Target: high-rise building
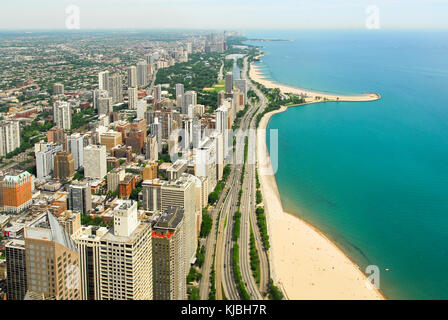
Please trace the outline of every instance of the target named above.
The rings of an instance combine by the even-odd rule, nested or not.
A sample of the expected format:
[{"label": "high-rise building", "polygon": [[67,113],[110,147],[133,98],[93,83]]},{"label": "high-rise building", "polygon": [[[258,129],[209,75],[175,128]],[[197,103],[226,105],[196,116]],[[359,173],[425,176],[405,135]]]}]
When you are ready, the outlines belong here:
[{"label": "high-rise building", "polygon": [[180,106],[178,103],[178,107],[182,107],[183,105],[184,89],[184,85],[182,84],[177,84],[175,85],[176,95],[176,99],[179,99],[180,97]]},{"label": "high-rise building", "polygon": [[64,93],[64,85],[60,83],[54,83],[53,86],[53,95],[63,95]]},{"label": "high-rise building", "polygon": [[158,155],[159,151],[158,146],[157,139],[155,135],[152,134],[148,136],[146,141],[145,158],[152,161],[158,161]]},{"label": "high-rise building", "polygon": [[101,90],[109,90],[109,71],[102,71],[104,72],[100,72],[98,76],[98,84],[99,84],[98,88]]},{"label": "high-rise building", "polygon": [[190,105],[194,105],[193,106],[197,104],[197,93],[194,91],[187,91],[185,94],[184,101],[181,113],[183,114],[187,114],[188,112],[188,108]]},{"label": "high-rise building", "polygon": [[185,227],[186,239],[185,237],[186,251],[186,267],[194,260],[197,244],[196,225],[195,184],[193,176],[184,173],[178,180],[172,181],[164,182],[161,189],[161,202],[162,210],[166,210],[170,206],[175,206],[183,208],[184,212]]},{"label": "high-rise building", "polygon": [[136,66],[131,66],[127,68],[127,85],[129,88],[133,87],[137,87],[137,70]]},{"label": "high-rise building", "polygon": [[9,153],[13,151],[20,146],[21,141],[20,134],[20,130],[19,121],[0,121],[0,156],[5,156]]},{"label": "high-rise building", "polygon": [[226,93],[229,94],[232,92],[233,88],[233,76],[232,72],[227,72],[225,78],[225,85]]},{"label": "high-rise building", "polygon": [[146,100],[139,100],[136,105],[137,113],[137,117],[136,119],[140,120],[145,118],[145,113],[147,110],[147,104]]},{"label": "high-rise building", "polygon": [[161,122],[160,124],[158,120],[156,117],[154,124],[153,122],[150,126],[150,131],[151,133],[156,139],[158,147],[157,146],[158,150],[162,150],[162,127]]},{"label": "high-rise building", "polygon": [[111,96],[112,100],[112,104],[120,103],[123,102],[122,81],[122,77],[118,74],[114,74],[109,76],[108,93],[110,98]]},{"label": "high-rise building", "polygon": [[88,214],[92,208],[91,197],[91,191],[90,187],[87,183],[79,182],[74,182],[69,185],[68,192],[68,209],[75,212],[79,212],[82,214]]},{"label": "high-rise building", "polygon": [[95,89],[97,90],[93,90],[93,100],[94,108],[98,110],[99,110],[99,99],[102,98],[108,98],[108,92],[109,91],[105,90]]},{"label": "high-rise building", "polygon": [[128,108],[134,110],[138,109],[137,108],[138,97],[138,93],[137,88],[133,87],[129,87],[131,88],[128,88]]},{"label": "high-rise building", "polygon": [[216,159],[216,144],[212,139],[207,138],[200,147],[196,149],[195,165],[195,175],[198,177],[204,177],[208,179],[208,186],[209,188],[207,194],[211,193],[215,188],[217,184]]},{"label": "high-rise building", "polygon": [[66,152],[62,151],[55,154],[54,159],[54,165],[53,176],[57,179],[68,179],[73,177],[74,173],[74,160],[71,153]]},{"label": "high-rise building", "polygon": [[133,129],[132,128],[126,139],[126,146],[128,146],[132,147],[133,152],[138,153],[136,154],[141,154],[143,150],[144,144],[146,137],[146,132],[141,130]]},{"label": "high-rise building", "polygon": [[56,153],[62,151],[62,146],[52,143],[36,143],[35,146],[36,168],[36,175],[38,179],[41,179],[48,176],[52,174],[54,167],[54,157]]},{"label": "high-rise building", "polygon": [[7,270],[7,276],[6,280],[7,290],[7,300],[23,300],[27,291],[26,261],[25,252],[25,241],[21,239],[14,239],[5,244],[5,254]]},{"label": "high-rise building", "polygon": [[216,130],[223,135],[223,157],[226,158],[228,154],[229,150],[229,140],[228,138],[229,134],[229,130],[228,111],[228,107],[225,105],[221,105],[216,111]]},{"label": "high-rise building", "polygon": [[39,217],[28,226],[25,227],[24,235],[25,243],[26,270],[28,290],[30,292],[43,295],[44,299],[69,300],[79,300],[81,297],[80,291],[79,270],[79,255],[75,244],[69,235],[54,216],[50,212],[46,212]]},{"label": "high-rise building", "polygon": [[32,202],[32,195],[31,174],[26,171],[14,171],[4,176],[2,180],[0,180],[0,197],[1,211],[9,212],[14,213],[18,213],[22,211],[31,206]]},{"label": "high-rise building", "polygon": [[146,164],[143,171],[143,181],[148,180],[152,180],[157,178],[158,170],[158,164],[156,161],[152,161],[152,162]]},{"label": "high-rise building", "polygon": [[84,137],[84,136],[79,133],[75,133],[68,137],[67,142],[68,147],[68,151],[72,154],[74,162],[74,170],[77,170],[83,167],[83,152],[84,148],[87,144],[87,140]]},{"label": "high-rise building", "polygon": [[70,130],[71,128],[71,108],[69,103],[65,101],[58,101],[54,104],[53,111],[54,122],[59,128],[63,128],[65,130]]},{"label": "high-rise building", "polygon": [[144,87],[148,85],[148,73],[147,62],[144,60],[142,60],[137,63],[137,82],[138,86],[140,86]]},{"label": "high-rise building", "polygon": [[102,97],[98,98],[98,114],[101,115],[106,115],[112,112],[113,112],[113,105],[112,98],[110,97]]},{"label": "high-rise building", "polygon": [[106,152],[106,146],[102,145],[89,145],[84,148],[83,154],[84,158],[83,162],[84,166],[84,176],[87,177],[102,179],[106,176],[107,171]]},{"label": "high-rise building", "polygon": [[159,102],[162,98],[162,90],[161,85],[156,85],[153,90],[154,92],[153,97],[154,95],[154,102]]},{"label": "high-rise building", "polygon": [[153,228],[152,239],[152,244],[153,286],[153,300],[184,300],[186,297],[186,281],[185,277],[186,273],[185,242],[184,210],[182,208],[170,206],[166,208]]},{"label": "high-rise building", "polygon": [[100,135],[100,143],[105,146],[106,146],[106,151],[110,151],[114,147],[122,144],[122,134],[119,132],[110,130],[105,132]]},{"label": "high-rise building", "polygon": [[122,199],[129,199],[131,193],[135,188],[135,178],[133,174],[129,173],[130,174],[126,174],[122,181],[119,182],[119,197]]},{"label": "high-rise building", "polygon": [[93,226],[83,227],[72,237],[77,244],[80,255],[81,273],[80,271],[82,299],[109,300],[151,300],[153,296],[151,223],[139,222],[137,215],[137,203],[131,200],[120,200],[113,211],[114,217],[114,226],[113,231],[103,227],[98,228]]},{"label": "high-rise building", "polygon": [[119,183],[123,180],[125,176],[125,172],[124,168],[115,168],[113,169],[107,173],[107,191],[113,192],[117,192],[119,188]]},{"label": "high-rise building", "polygon": [[246,79],[236,79],[238,80],[234,80],[234,84],[237,89],[244,95],[244,101],[243,105],[245,105],[247,102],[247,83]]},{"label": "high-rise building", "polygon": [[67,150],[67,136],[63,129],[61,128],[55,127],[47,131],[47,142],[51,143],[52,142],[56,143],[54,144],[59,144],[63,146],[63,150]]},{"label": "high-rise building", "polygon": [[161,199],[162,201],[161,194],[162,182],[158,179],[154,179],[152,180],[144,180],[142,184],[142,203],[145,210],[150,211],[158,211],[162,210]]}]

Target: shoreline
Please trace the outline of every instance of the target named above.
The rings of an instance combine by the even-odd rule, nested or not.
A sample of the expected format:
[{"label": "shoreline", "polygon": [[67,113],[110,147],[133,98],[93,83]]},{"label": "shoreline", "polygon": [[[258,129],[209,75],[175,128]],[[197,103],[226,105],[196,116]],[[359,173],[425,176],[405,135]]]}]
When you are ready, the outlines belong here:
[{"label": "shoreline", "polygon": [[[357,300],[386,300],[385,296],[368,281],[366,276],[357,264],[350,259],[339,247],[317,228],[296,216],[283,210],[281,200],[275,175],[272,169],[270,156],[267,148],[266,129],[270,120],[273,115],[284,112],[291,107],[307,105],[326,101],[311,99],[300,105],[285,106],[264,115],[260,122],[256,140],[257,167],[271,246],[269,257],[273,280],[281,286],[287,298],[293,300],[306,300],[310,299],[327,300],[331,299],[340,300],[352,299]],[[275,83],[262,79],[265,83],[261,82],[254,70],[252,63],[249,77],[254,81],[259,82],[266,86],[266,82],[273,88],[278,87]],[[375,100],[372,96],[350,96],[351,100],[325,100],[328,101],[360,101],[356,98],[362,97],[362,101],[372,101],[377,100],[381,97],[376,94]],[[291,90],[291,87],[284,86],[283,90]],[[295,88],[296,92],[303,90]]]},{"label": "shoreline", "polygon": [[[282,94],[286,94],[290,93],[300,95],[305,97],[306,102],[325,102],[329,101],[352,102],[364,102],[380,100],[381,99],[381,95],[377,93],[366,93],[355,95],[346,95],[330,93],[320,92],[307,89],[299,88],[275,82],[271,80],[264,78],[261,72],[259,67],[252,62],[250,66],[249,77],[254,81],[259,83],[263,85],[267,88],[279,88]],[[255,57],[257,59],[263,56],[263,54]]]}]

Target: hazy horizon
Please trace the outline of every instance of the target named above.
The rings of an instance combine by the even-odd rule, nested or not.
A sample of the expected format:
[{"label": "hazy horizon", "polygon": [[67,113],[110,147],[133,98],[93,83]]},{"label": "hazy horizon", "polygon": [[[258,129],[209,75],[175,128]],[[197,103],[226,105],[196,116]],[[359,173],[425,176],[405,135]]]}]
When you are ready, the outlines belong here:
[{"label": "hazy horizon", "polygon": [[66,20],[69,15],[66,11],[67,7],[73,5],[79,8],[79,29],[90,30],[128,29],[142,30],[155,28],[162,29],[218,30],[311,29],[365,29],[368,17],[372,15],[372,10],[377,10],[380,29],[448,29],[448,21],[444,15],[448,10],[448,2],[443,0],[427,0],[423,2],[416,0],[375,0],[322,0],[318,3],[310,0],[282,0],[275,2],[264,0],[249,0],[244,2],[233,0],[221,1],[207,0],[129,0],[125,2],[117,0],[42,0],[38,1],[18,0],[11,3],[0,3],[0,30],[66,30]]}]

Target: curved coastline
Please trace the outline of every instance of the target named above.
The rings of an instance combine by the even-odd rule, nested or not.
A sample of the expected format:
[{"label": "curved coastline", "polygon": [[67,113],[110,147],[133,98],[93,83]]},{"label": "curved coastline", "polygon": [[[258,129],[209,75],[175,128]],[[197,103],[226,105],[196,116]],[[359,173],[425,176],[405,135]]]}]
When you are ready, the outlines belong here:
[{"label": "curved coastline", "polygon": [[[329,101],[350,102],[362,102],[375,101],[381,99],[381,95],[377,93],[373,93],[369,92],[357,95],[345,95],[332,93],[320,92],[312,90],[294,87],[275,82],[264,78],[258,66],[254,65],[254,63],[251,63],[249,73],[249,77],[253,80],[263,85],[267,88],[279,88],[284,95],[290,93],[300,95],[305,97],[306,102],[325,102]],[[254,58],[260,58],[265,54],[262,54]]]},{"label": "curved coastline", "polygon": [[[290,107],[299,106],[328,101],[372,101],[380,99],[380,94],[369,94],[358,96],[346,96],[348,100],[339,99],[317,100],[313,97],[309,99],[303,105],[284,106],[280,109],[265,114],[261,120],[257,132],[257,151],[258,171],[261,189],[263,196],[271,247],[269,257],[274,281],[280,284],[288,299],[298,300],[309,299],[344,299],[367,300],[382,300],[386,299],[382,293],[372,285],[360,268],[332,241],[315,227],[294,215],[283,210],[279,192],[269,153],[267,148],[266,131],[269,121],[273,115],[284,112]],[[270,88],[278,88],[278,85],[267,80],[260,79],[259,75],[254,71],[255,67],[251,63],[250,78]],[[283,93],[289,92],[294,93],[305,91],[301,89],[285,86],[281,89]],[[336,98],[343,96],[331,95]]]}]

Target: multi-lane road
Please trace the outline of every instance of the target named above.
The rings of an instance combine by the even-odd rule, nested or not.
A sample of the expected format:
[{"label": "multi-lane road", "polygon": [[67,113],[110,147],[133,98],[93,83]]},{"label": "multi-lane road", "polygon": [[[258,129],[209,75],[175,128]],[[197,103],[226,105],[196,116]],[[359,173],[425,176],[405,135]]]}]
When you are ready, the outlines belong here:
[{"label": "multi-lane road", "polygon": [[[267,104],[266,98],[248,78],[248,87],[254,90],[261,100],[255,105],[250,103],[249,108],[241,120],[240,125],[241,131],[237,131],[235,135],[237,146],[232,158],[231,171],[225,188],[221,194],[215,208],[212,212],[213,226],[210,234],[206,242],[206,249],[204,265],[202,269],[203,276],[200,285],[200,299],[208,299],[211,267],[214,260],[215,276],[216,298],[220,300],[225,298],[233,300],[241,299],[234,277],[232,256],[234,243],[233,236],[233,229],[234,215],[238,208],[239,191],[242,190],[240,207],[241,217],[239,245],[240,269],[246,288],[252,299],[257,300],[263,299],[266,295],[270,278],[268,258],[261,239],[256,220],[255,209],[255,197],[256,193],[255,178],[255,149],[253,145],[249,149],[248,162],[244,164],[244,150],[246,130],[255,127],[256,114],[262,111]],[[250,260],[250,224],[256,240],[256,246],[260,260],[260,286],[257,285],[251,271]],[[242,75],[243,79],[247,78],[248,61],[245,57]],[[242,188],[241,183],[242,173],[245,164],[245,173]],[[255,143],[250,138],[251,143]],[[216,224],[218,228],[216,233]]]}]

